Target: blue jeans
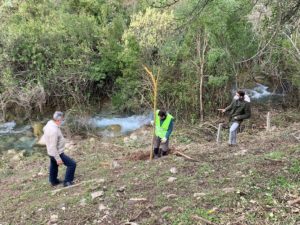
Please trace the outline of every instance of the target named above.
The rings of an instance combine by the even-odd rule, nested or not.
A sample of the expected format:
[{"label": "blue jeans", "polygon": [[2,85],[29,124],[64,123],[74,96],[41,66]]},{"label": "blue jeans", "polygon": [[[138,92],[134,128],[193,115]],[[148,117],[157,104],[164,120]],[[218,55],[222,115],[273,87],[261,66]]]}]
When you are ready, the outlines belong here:
[{"label": "blue jeans", "polygon": [[233,122],[231,126],[230,125],[229,135],[229,139],[228,143],[230,144],[234,144],[233,145],[237,144],[237,132],[239,125],[239,123],[237,122]]},{"label": "blue jeans", "polygon": [[[63,164],[67,167],[65,176],[64,183],[68,182],[72,182],[74,180],[74,176],[76,167],[76,163],[74,160],[63,153],[59,155],[61,156],[60,157],[63,162]],[[49,182],[53,185],[58,184],[59,182],[58,177],[57,179],[58,173],[58,166],[56,160],[53,156],[49,156],[50,158],[49,177]]]}]

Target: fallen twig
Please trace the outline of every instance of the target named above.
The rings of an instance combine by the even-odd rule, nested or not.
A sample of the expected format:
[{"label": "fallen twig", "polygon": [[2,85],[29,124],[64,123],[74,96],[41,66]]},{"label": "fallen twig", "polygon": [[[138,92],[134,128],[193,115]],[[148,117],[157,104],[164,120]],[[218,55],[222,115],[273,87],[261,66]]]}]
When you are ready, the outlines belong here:
[{"label": "fallen twig", "polygon": [[118,144],[113,144],[114,147],[115,145],[115,147],[123,149],[127,147],[126,146],[116,145]]},{"label": "fallen twig", "polygon": [[79,183],[69,186],[58,189],[52,191],[51,194],[54,195],[59,192],[63,190],[65,190],[75,187],[80,186],[80,185],[93,182],[100,183],[104,181],[103,179],[93,179],[91,180],[83,181]]},{"label": "fallen twig", "polygon": [[203,127],[206,128],[211,127],[215,129],[216,130],[219,128],[217,127],[213,124],[211,123],[205,122],[199,125],[201,126],[198,127],[203,128]]},{"label": "fallen twig", "polygon": [[143,202],[148,200],[145,198],[130,198],[129,201],[134,202]]},{"label": "fallen twig", "polygon": [[201,217],[196,215],[192,215],[192,218],[198,220],[199,220],[207,224],[212,225],[217,225],[217,224],[205,219]]},{"label": "fallen twig", "polygon": [[288,201],[288,203],[290,206],[296,204],[300,202],[300,197],[299,197],[294,200]]},{"label": "fallen twig", "polygon": [[176,151],[172,154],[181,156],[189,160],[199,162],[198,160],[191,158],[191,157],[184,154],[178,151]]},{"label": "fallen twig", "polygon": [[267,160],[273,162],[280,163],[284,161],[281,160],[273,159],[265,157],[264,156],[264,160]]}]

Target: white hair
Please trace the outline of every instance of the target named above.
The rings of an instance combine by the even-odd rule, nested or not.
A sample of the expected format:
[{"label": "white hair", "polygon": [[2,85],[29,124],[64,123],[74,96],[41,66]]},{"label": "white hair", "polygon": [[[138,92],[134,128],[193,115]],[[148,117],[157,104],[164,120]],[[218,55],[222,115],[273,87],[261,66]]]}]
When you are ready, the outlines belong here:
[{"label": "white hair", "polygon": [[60,111],[56,111],[53,115],[53,118],[56,122],[58,120],[62,120],[64,116],[64,113]]}]

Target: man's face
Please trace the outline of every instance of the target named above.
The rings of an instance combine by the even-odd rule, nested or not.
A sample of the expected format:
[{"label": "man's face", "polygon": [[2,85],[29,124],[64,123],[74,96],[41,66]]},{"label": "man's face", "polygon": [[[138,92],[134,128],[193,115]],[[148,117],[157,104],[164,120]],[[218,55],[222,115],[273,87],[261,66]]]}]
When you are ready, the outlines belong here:
[{"label": "man's face", "polygon": [[57,124],[60,126],[64,124],[64,118],[62,117],[61,119],[57,121]]},{"label": "man's face", "polygon": [[244,96],[242,96],[237,93],[237,96],[239,100],[243,100],[244,98]]},{"label": "man's face", "polygon": [[244,100],[244,96],[239,96],[241,95],[237,92],[234,97],[235,100]]},{"label": "man's face", "polygon": [[159,116],[160,120],[161,120],[165,119],[165,116]]}]

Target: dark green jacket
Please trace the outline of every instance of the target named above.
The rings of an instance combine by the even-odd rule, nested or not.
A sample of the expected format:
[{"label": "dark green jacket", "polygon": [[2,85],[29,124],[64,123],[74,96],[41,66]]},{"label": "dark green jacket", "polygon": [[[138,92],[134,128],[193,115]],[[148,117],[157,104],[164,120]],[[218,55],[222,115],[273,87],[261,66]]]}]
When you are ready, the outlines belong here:
[{"label": "dark green jacket", "polygon": [[[233,100],[231,104],[229,106],[225,108],[225,112],[228,111],[230,116],[229,118],[229,122],[233,122],[235,121],[240,123],[245,119],[247,119],[251,117],[251,107],[249,102],[238,100]],[[237,117],[235,120],[234,117]]]}]

